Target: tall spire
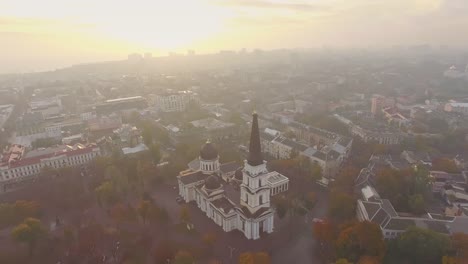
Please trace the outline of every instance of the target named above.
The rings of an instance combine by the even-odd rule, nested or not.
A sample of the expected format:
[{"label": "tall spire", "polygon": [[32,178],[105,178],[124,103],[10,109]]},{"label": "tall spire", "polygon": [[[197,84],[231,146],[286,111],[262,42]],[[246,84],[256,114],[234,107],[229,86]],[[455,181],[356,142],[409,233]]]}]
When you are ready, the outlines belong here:
[{"label": "tall spire", "polygon": [[251,132],[250,140],[249,153],[248,159],[247,161],[249,165],[253,166],[257,166],[263,164],[263,160],[261,152],[260,136],[258,122],[258,116],[256,112],[253,113],[253,118]]}]

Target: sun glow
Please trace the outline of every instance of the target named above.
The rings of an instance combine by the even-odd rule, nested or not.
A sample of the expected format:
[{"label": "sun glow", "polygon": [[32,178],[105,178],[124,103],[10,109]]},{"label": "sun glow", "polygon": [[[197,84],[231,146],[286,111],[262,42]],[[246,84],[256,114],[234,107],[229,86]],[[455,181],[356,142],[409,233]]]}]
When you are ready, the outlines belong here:
[{"label": "sun glow", "polygon": [[160,5],[157,12],[146,11],[138,16],[126,16],[109,17],[96,23],[97,32],[101,32],[108,37],[122,41],[145,48],[153,49],[174,50],[188,48],[195,43],[222,31],[225,20],[228,16],[225,12],[212,6],[205,5],[188,1],[183,1],[183,8],[181,8],[182,3],[179,1],[168,1],[164,5]]}]

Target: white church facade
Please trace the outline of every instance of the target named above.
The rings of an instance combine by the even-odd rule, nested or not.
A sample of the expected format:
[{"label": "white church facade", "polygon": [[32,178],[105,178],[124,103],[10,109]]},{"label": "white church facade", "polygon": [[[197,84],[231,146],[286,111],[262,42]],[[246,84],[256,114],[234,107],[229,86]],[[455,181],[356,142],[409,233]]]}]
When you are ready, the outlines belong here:
[{"label": "white church facade", "polygon": [[272,196],[288,190],[289,184],[289,179],[276,171],[269,172],[262,157],[260,143],[260,138],[257,114],[253,114],[253,118],[248,159],[244,161],[244,167],[237,166],[233,163],[220,164],[218,152],[212,143],[208,142],[202,147],[198,161],[191,162],[191,169],[181,172],[178,177],[179,195],[187,202],[195,202],[203,212],[226,232],[237,230],[243,233],[247,239],[259,239],[261,233],[271,233],[274,229],[274,211],[270,202]]}]

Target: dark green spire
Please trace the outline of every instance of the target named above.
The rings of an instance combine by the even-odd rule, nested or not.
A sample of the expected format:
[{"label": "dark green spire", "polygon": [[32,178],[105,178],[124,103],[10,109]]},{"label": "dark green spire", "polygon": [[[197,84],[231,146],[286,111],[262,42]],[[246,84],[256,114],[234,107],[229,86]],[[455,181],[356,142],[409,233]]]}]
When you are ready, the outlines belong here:
[{"label": "dark green spire", "polygon": [[260,136],[258,122],[258,116],[256,112],[253,113],[253,118],[251,132],[250,141],[248,161],[248,165],[255,166],[263,164],[263,160],[261,151]]}]

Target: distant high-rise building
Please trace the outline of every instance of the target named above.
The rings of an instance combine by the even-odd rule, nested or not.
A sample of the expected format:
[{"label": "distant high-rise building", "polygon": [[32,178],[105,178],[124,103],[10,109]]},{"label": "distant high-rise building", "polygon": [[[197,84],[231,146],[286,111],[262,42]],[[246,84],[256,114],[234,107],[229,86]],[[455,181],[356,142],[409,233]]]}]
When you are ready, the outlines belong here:
[{"label": "distant high-rise building", "polygon": [[139,53],[133,53],[128,55],[128,60],[131,61],[138,61],[142,60],[142,55]]},{"label": "distant high-rise building", "polygon": [[187,56],[194,56],[195,54],[195,50],[188,50],[187,52]]}]

